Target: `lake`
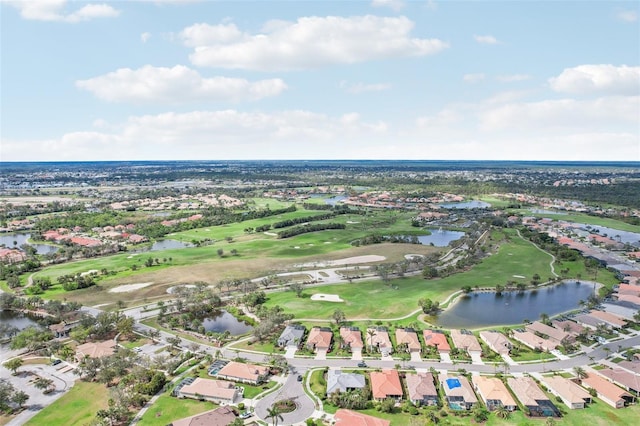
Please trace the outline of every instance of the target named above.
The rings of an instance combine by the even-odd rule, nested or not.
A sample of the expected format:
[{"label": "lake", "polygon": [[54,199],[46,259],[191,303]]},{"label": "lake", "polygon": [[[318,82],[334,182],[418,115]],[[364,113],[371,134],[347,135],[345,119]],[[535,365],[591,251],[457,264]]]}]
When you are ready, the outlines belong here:
[{"label": "lake", "polygon": [[[57,247],[51,245],[43,244],[29,243],[28,241],[31,236],[29,233],[14,233],[10,234],[0,234],[0,244],[4,244],[8,248],[20,248],[21,245],[27,244],[33,247],[37,250],[37,254],[42,255],[58,251]],[[17,245],[12,244],[16,240]]]},{"label": "lake", "polygon": [[437,204],[441,207],[447,209],[465,209],[484,208],[488,208],[492,206],[489,203],[481,201],[475,200],[471,200],[473,201],[461,202],[451,203],[447,203]]},{"label": "lake", "polygon": [[232,336],[244,334],[252,330],[253,327],[239,320],[227,311],[221,310],[219,315],[212,318],[207,318],[203,320],[203,325],[206,331],[209,331],[218,333],[222,333],[228,330]]},{"label": "lake", "polygon": [[545,313],[551,316],[578,308],[580,300],[586,300],[594,291],[593,283],[581,283],[574,281],[568,281],[562,283],[523,292],[506,292],[499,296],[492,292],[475,292],[459,297],[454,304],[439,315],[435,321],[436,324],[445,328],[475,328],[489,326],[520,324],[526,319],[533,321],[539,319],[541,313]]},{"label": "lake", "polygon": [[153,243],[150,247],[140,251],[159,251],[173,249],[180,249],[184,248],[193,247],[193,244],[170,239],[164,239],[166,240],[157,241]]},{"label": "lake", "polygon": [[421,244],[428,245],[432,243],[436,247],[444,247],[448,246],[450,242],[457,240],[463,237],[466,233],[459,231],[454,231],[435,229],[429,229],[431,235],[418,236],[418,240]]},{"label": "lake", "polygon": [[599,235],[606,235],[610,238],[615,240],[619,239],[616,237],[619,236],[622,243],[627,243],[635,246],[640,248],[640,233],[636,233],[632,232],[619,230],[607,227],[595,225],[590,225],[579,223],[575,224],[586,230],[590,229],[598,231]]}]

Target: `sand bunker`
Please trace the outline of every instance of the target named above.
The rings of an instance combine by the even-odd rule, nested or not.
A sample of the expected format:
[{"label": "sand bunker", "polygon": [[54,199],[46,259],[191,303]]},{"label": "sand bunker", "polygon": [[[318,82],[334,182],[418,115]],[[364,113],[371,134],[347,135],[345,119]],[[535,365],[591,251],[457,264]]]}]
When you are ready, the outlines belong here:
[{"label": "sand bunker", "polygon": [[408,254],[404,255],[405,259],[410,260],[413,258],[417,258],[419,259],[424,258],[424,255],[418,254]]},{"label": "sand bunker", "polygon": [[80,274],[81,276],[85,276],[90,275],[96,273],[96,274],[100,271],[93,269],[88,271],[87,271]]},{"label": "sand bunker", "polygon": [[333,294],[326,294],[318,293],[320,294],[315,294],[311,296],[311,300],[318,301],[339,302],[343,302],[345,301],[338,296],[339,295]]},{"label": "sand bunker", "polygon": [[265,235],[272,236],[277,236],[277,234],[272,232],[264,232]]},{"label": "sand bunker", "polygon": [[329,261],[310,262],[295,266],[310,267],[315,267],[313,268],[322,267],[338,266],[358,264],[365,263],[381,261],[387,260],[385,256],[375,255],[364,255]]},{"label": "sand bunker", "polygon": [[118,293],[129,292],[137,290],[153,284],[153,282],[145,282],[147,283],[142,283],[123,285],[110,289],[109,292],[114,293]]},{"label": "sand bunker", "polygon": [[361,222],[356,221],[352,221],[350,220],[345,223],[350,224],[358,224]]},{"label": "sand bunker", "polygon": [[519,278],[523,279],[527,277],[520,275],[513,275],[514,278]]}]

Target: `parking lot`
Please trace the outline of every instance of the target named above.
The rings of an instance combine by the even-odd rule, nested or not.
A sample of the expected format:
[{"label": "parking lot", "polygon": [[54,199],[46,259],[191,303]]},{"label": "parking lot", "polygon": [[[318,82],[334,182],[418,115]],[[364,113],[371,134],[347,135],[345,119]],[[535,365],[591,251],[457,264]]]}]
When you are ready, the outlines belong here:
[{"label": "parking lot", "polygon": [[[44,364],[24,365],[18,369],[18,374],[14,376],[10,371],[4,368],[0,368],[0,379],[4,379],[11,383],[15,388],[23,391],[29,395],[29,399],[25,405],[26,409],[17,415],[7,426],[16,426],[24,424],[40,410],[49,405],[66,393],[73,385],[78,378],[69,368],[69,364],[62,362],[55,366]],[[56,389],[52,392],[45,395],[42,390],[36,388],[33,383],[37,377],[42,377],[53,381],[52,385]]]}]

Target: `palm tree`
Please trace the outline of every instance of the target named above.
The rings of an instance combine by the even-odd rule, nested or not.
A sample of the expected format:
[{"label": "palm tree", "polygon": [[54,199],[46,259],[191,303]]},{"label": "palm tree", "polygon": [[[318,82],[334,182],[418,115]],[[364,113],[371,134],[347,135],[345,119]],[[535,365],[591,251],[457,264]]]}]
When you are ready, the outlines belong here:
[{"label": "palm tree", "polygon": [[497,408],[496,406],[495,412],[496,416],[502,419],[507,419],[510,417],[511,413],[504,405],[500,404]]},{"label": "palm tree", "polygon": [[573,368],[575,375],[580,379],[587,377],[587,373],[586,373],[585,369],[579,366],[577,366]]},{"label": "palm tree", "polygon": [[376,334],[376,330],[371,328],[367,330],[367,334],[369,338],[368,340],[369,344],[369,351],[372,352],[373,350],[373,338]]},{"label": "palm tree", "polygon": [[273,426],[277,426],[278,424],[278,419],[284,421],[284,419],[278,407],[274,405],[272,405],[272,407],[267,409],[267,414],[266,418],[268,419],[271,418],[273,422]]}]

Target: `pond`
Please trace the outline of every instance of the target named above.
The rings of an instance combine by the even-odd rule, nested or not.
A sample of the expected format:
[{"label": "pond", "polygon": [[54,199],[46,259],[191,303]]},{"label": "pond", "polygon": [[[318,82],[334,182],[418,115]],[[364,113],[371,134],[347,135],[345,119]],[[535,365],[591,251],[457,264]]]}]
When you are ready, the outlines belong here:
[{"label": "pond", "polygon": [[594,285],[590,283],[582,283],[575,281],[567,281],[562,283],[523,292],[506,292],[501,295],[497,295],[493,292],[475,292],[459,297],[455,303],[436,318],[435,323],[446,328],[473,328],[502,325],[521,324],[525,319],[533,321],[538,319],[543,312],[550,316],[578,308],[580,300],[586,300],[594,291]]},{"label": "pond", "polygon": [[137,253],[151,251],[157,251],[186,248],[189,247],[193,247],[193,244],[189,243],[185,243],[181,241],[175,240],[161,240],[154,243],[149,247],[142,248],[134,250],[132,250],[133,253]]},{"label": "pond", "polygon": [[19,312],[7,310],[0,310],[0,324],[7,324],[11,326],[19,329],[23,329],[29,326],[39,326],[37,322],[33,320]]},{"label": "pond", "polygon": [[309,197],[314,198],[319,198],[324,199],[325,203],[333,206],[342,201],[346,199],[347,199],[347,197],[343,195],[337,195],[326,198],[326,194],[313,194]]},{"label": "pond", "polygon": [[532,213],[537,214],[546,214],[563,215],[567,215],[567,213],[563,211],[546,209],[536,208],[531,208],[529,209]]},{"label": "pond", "polygon": [[447,209],[465,209],[484,208],[488,208],[492,206],[489,203],[481,201],[475,200],[464,202],[447,203],[437,204],[441,207]]},{"label": "pond", "polygon": [[459,231],[453,231],[438,229],[428,229],[432,233],[429,235],[418,236],[418,240],[421,244],[428,245],[432,244],[436,247],[444,247],[448,246],[450,242],[457,240],[463,237],[466,233]]},{"label": "pond", "polygon": [[252,330],[253,327],[239,320],[227,311],[221,310],[218,315],[212,318],[207,318],[203,320],[203,325],[206,331],[221,333],[228,331],[232,336],[244,334]]},{"label": "pond", "polygon": [[[30,243],[28,241],[31,236],[29,233],[14,233],[10,234],[0,234],[0,245],[4,244],[8,248],[20,248],[20,245],[27,244],[33,247],[37,250],[37,254],[42,255],[55,252],[59,249],[55,246],[44,244]],[[14,246],[14,241],[18,243]]]}]

